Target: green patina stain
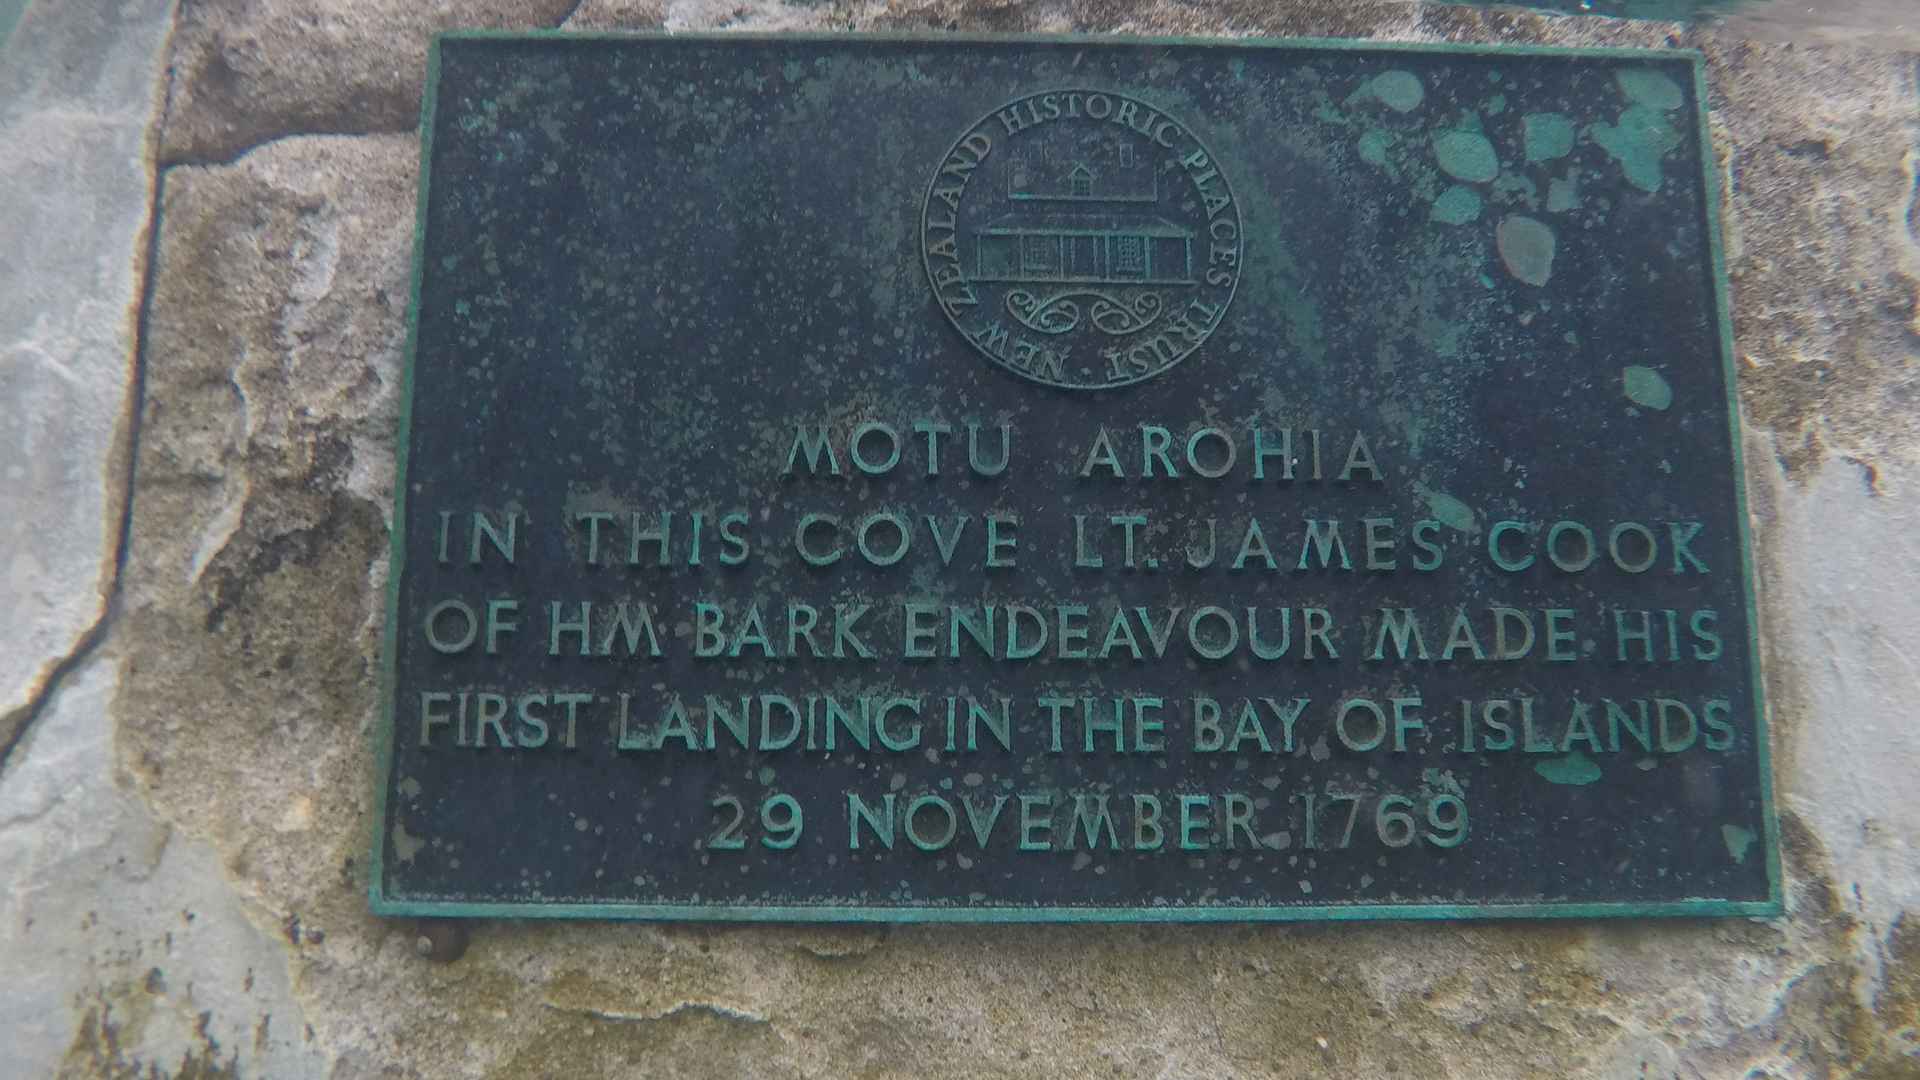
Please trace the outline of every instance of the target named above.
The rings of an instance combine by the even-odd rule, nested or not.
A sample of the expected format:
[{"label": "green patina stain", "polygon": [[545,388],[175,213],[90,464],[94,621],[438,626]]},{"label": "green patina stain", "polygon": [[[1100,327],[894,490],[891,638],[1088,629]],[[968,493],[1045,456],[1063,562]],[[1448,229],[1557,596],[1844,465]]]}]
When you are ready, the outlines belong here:
[{"label": "green patina stain", "polygon": [[1654,410],[1665,410],[1671,405],[1673,396],[1670,384],[1656,370],[1644,366],[1634,365],[1623,369],[1623,385],[1626,396],[1636,404]]},{"label": "green patina stain", "polygon": [[1363,92],[1396,112],[1407,113],[1418,107],[1423,102],[1425,94],[1423,86],[1417,76],[1407,71],[1396,69],[1378,75],[1363,86]]},{"label": "green patina stain", "polygon": [[[1318,306],[1309,292],[1307,275],[1286,245],[1278,239],[1286,234],[1266,205],[1257,202],[1244,207],[1246,218],[1242,225],[1249,234],[1275,238],[1255,249],[1249,260],[1249,272],[1242,276],[1236,300],[1261,306],[1282,313],[1285,319],[1287,340],[1305,365],[1316,368],[1325,362],[1327,346]],[[1224,157],[1249,155],[1238,143],[1244,135],[1235,129],[1223,129],[1215,134],[1216,148]]]},{"label": "green patina stain", "polygon": [[411,862],[427,844],[427,839],[410,835],[401,821],[394,821],[391,832],[391,843],[398,859],[402,862]]},{"label": "green patina stain", "polygon": [[1417,483],[1415,487],[1416,492],[1425,502],[1435,518],[1450,527],[1464,533],[1473,533],[1477,527],[1474,511],[1462,501],[1443,492],[1437,491]]},{"label": "green patina stain", "polygon": [[1598,781],[1603,775],[1599,765],[1578,750],[1559,758],[1540,761],[1534,765],[1534,771],[1545,780],[1558,785],[1583,786]]},{"label": "green patina stain", "polygon": [[1482,135],[1486,135],[1486,126],[1478,110],[1469,108],[1460,110],[1451,122],[1439,123],[1434,126],[1435,130],[1444,133],[1454,131]]},{"label": "green patina stain", "polygon": [[1528,162],[1543,162],[1563,157],[1573,149],[1575,129],[1571,121],[1561,113],[1532,113],[1523,118],[1524,155]]},{"label": "green patina stain", "polygon": [[1538,206],[1538,186],[1529,178],[1512,172],[1503,172],[1493,185],[1493,190],[1496,196],[1510,201],[1516,199],[1525,203],[1530,209]]},{"label": "green patina stain", "polygon": [[1393,137],[1385,131],[1373,129],[1362,134],[1358,141],[1358,153],[1362,160],[1376,166],[1384,166],[1387,161],[1387,152]]},{"label": "green patina stain", "polygon": [[1577,181],[1573,175],[1563,178],[1554,178],[1550,182],[1546,208],[1549,212],[1560,213],[1579,208],[1580,200]]},{"label": "green patina stain", "polygon": [[1512,276],[1530,285],[1544,286],[1550,278],[1556,249],[1556,241],[1552,228],[1526,215],[1512,214],[1502,220],[1496,230],[1496,245],[1503,264]]},{"label": "green patina stain", "polygon": [[1509,105],[1504,94],[1495,94],[1485,102],[1484,109],[1487,114],[1495,116],[1503,114]]},{"label": "green patina stain", "polygon": [[1660,111],[1644,105],[1635,105],[1623,111],[1616,124],[1595,124],[1588,129],[1589,136],[1619,164],[1627,180],[1636,187],[1650,193],[1658,191],[1661,185],[1661,159],[1681,144],[1680,134]]},{"label": "green patina stain", "polygon": [[1436,159],[1442,170],[1457,179],[1472,182],[1485,182],[1494,179],[1499,173],[1498,158],[1491,143],[1484,135],[1473,132],[1456,130],[1445,132],[1435,137],[1433,145]]},{"label": "green patina stain", "polygon": [[1615,79],[1620,89],[1629,99],[1637,104],[1663,111],[1671,111],[1679,108],[1683,102],[1683,94],[1678,84],[1662,73],[1644,69],[1627,69],[1617,72]]},{"label": "green patina stain", "polygon": [[1440,359],[1456,359],[1460,356],[1467,329],[1463,324],[1430,312],[1421,314],[1417,319],[1416,338]]},{"label": "green patina stain", "polygon": [[1756,837],[1752,831],[1736,825],[1727,824],[1721,826],[1721,834],[1730,857],[1737,863],[1744,863],[1749,849]]},{"label": "green patina stain", "polygon": [[1453,185],[1437,199],[1432,208],[1431,219],[1447,225],[1460,225],[1470,223],[1478,218],[1482,210],[1482,200],[1479,194],[1470,188],[1460,185]]}]

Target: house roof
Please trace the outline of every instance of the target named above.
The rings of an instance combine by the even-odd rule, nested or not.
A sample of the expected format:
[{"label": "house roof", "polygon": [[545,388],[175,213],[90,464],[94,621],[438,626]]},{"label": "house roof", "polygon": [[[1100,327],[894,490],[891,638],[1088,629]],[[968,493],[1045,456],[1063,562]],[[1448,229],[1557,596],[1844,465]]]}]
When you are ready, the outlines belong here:
[{"label": "house roof", "polygon": [[1051,235],[1127,235],[1191,239],[1195,232],[1162,218],[1151,216],[1118,215],[1111,213],[1080,214],[1057,212],[1053,213],[1006,215],[992,220],[976,231],[978,235],[1004,236]]}]

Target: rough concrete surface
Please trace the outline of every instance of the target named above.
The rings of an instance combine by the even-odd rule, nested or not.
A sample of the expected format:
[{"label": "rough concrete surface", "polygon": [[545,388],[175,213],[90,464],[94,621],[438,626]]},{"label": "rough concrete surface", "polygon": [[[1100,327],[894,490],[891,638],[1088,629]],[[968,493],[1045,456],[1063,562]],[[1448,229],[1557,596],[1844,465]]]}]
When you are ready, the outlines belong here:
[{"label": "rough concrete surface", "polygon": [[1910,51],[1920,48],[1920,9],[1906,0],[1829,0],[1823,3],[1810,3],[1806,0],[1736,0],[1723,10],[1721,24],[1732,35],[1787,41],[1817,41],[1822,43]]},{"label": "rough concrete surface", "polygon": [[172,108],[161,138],[164,163],[227,161],[262,142],[290,132],[363,133],[414,129],[428,44],[434,31],[453,28],[554,27],[569,12],[576,0],[486,0],[452,3],[421,3],[416,0],[363,0],[353,3],[263,3],[252,0],[207,0],[182,4],[173,55]]},{"label": "rough concrete surface", "polygon": [[[0,1074],[11,1076],[532,1077],[1915,1077],[1920,1066],[1920,865],[1919,731],[1907,704],[1920,698],[1920,454],[1914,397],[1920,354],[1920,244],[1913,221],[1920,136],[1916,57],[1892,47],[1750,39],[1722,29],[1341,0],[1182,4],[1149,0],[918,0],[790,5],[761,0],[585,0],[580,4],[188,1],[179,13],[159,145],[165,167],[154,265],[126,246],[93,258],[130,280],[150,271],[131,547],[102,644],[62,682],[0,774],[0,968],[29,974],[0,986]],[[1729,255],[1788,883],[1788,915],[1776,920],[1447,925],[815,928],[476,923],[466,946],[439,930],[369,917],[365,902],[378,638],[417,149],[412,127],[428,33],[441,25],[555,25],[582,27],[1063,30],[1692,46],[1709,57],[1715,139],[1730,200]],[[9,577],[97,613],[99,544],[88,575]],[[15,231],[19,189],[56,206],[47,180],[1,175],[0,220]],[[16,504],[49,513],[88,472],[39,479]],[[0,428],[52,414],[10,389],[0,397]],[[132,195],[112,209],[143,219],[148,205]],[[0,443],[5,467],[40,460]]]}]

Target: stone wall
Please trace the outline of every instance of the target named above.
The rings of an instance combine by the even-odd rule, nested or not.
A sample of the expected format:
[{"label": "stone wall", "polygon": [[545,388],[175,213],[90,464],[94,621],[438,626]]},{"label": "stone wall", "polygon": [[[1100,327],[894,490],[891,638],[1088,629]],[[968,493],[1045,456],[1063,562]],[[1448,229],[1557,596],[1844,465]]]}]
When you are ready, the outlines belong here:
[{"label": "stone wall", "polygon": [[[1030,1077],[1920,1077],[1920,900],[1920,726],[1906,710],[1920,697],[1920,20],[1900,32],[1895,9],[1866,3],[1837,31],[1804,32],[1774,9],[1692,26],[1358,0],[1175,3],[1156,0],[526,0],[186,0],[35,0],[0,56],[0,625],[0,1075],[95,1077]],[[498,922],[425,926],[366,913],[377,659],[418,147],[414,129],[429,36],[451,27],[1066,31],[1695,47],[1707,55],[1727,228],[1789,910],[1778,920],[1274,926],[796,928]]]}]

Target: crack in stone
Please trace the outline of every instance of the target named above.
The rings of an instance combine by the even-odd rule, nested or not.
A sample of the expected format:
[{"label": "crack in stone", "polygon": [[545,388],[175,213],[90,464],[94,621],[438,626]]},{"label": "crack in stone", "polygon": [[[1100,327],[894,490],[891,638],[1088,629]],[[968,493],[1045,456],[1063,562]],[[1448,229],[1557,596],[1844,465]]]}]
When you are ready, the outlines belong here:
[{"label": "crack in stone", "polygon": [[61,658],[41,682],[39,688],[26,703],[0,717],[0,730],[11,731],[4,744],[0,744],[0,773],[4,772],[13,750],[24,742],[28,733],[50,706],[66,677],[86,662],[105,635],[105,627],[112,613],[113,595],[118,591],[118,566],[116,566],[113,583],[109,586],[109,598],[101,616],[80,635],[71,651]]},{"label": "crack in stone", "polygon": [[0,778],[4,775],[14,750],[20,746],[55,701],[67,677],[91,658],[108,635],[108,629],[119,613],[126,566],[129,554],[136,466],[144,405],[150,316],[157,275],[165,170],[156,166],[150,196],[147,229],[139,273],[140,285],[127,394],[124,434],[119,452],[123,455],[118,526],[113,561],[101,615],[79,636],[74,647],[52,668],[29,701],[0,720],[0,729],[12,732],[0,746]]}]

